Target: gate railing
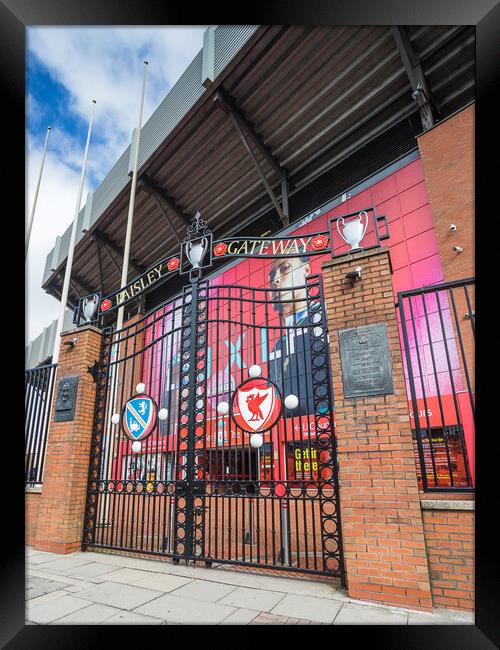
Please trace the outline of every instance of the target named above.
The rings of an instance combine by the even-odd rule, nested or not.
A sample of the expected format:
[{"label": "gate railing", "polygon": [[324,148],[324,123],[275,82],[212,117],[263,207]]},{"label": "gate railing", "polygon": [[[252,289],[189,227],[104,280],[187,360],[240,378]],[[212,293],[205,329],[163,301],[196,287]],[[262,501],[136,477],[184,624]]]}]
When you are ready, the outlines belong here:
[{"label": "gate railing", "polygon": [[32,368],[25,371],[25,485],[31,487],[42,484],[50,413],[57,364],[48,365]]},{"label": "gate railing", "polygon": [[[236,564],[343,577],[342,548],[327,329],[321,278],[308,275],[306,284],[293,287],[258,287],[195,282],[175,298],[119,331],[105,330],[97,380],[96,408],[90,458],[89,482],[83,542],[84,548],[106,548],[167,556],[179,560]],[[271,405],[279,405],[262,416],[270,419],[259,446],[253,447],[251,426],[233,418],[235,413],[219,410],[220,403],[231,403],[239,386],[251,379],[251,367],[258,368],[261,384],[249,390],[269,391]],[[136,448],[122,426],[125,403],[138,394],[149,396],[166,414]],[[286,407],[285,399],[289,395],[296,396],[296,407]]]},{"label": "gate railing", "polygon": [[475,413],[474,359],[474,336],[475,322],[474,299],[475,278],[469,278],[398,293],[399,318],[404,352],[403,356],[416,463],[420,489],[424,491],[473,491],[475,482],[474,465]]}]

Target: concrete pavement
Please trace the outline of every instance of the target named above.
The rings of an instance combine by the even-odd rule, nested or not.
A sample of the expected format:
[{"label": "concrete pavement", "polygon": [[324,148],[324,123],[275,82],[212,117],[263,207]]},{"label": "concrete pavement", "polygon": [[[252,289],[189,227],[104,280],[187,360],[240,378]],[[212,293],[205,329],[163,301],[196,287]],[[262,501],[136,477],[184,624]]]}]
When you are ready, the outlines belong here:
[{"label": "concrete pavement", "polygon": [[343,624],[351,625],[370,624],[395,625],[422,624],[474,624],[473,614],[442,610],[426,613],[364,603],[349,599],[343,590],[336,589],[328,582],[246,572],[215,566],[210,569],[200,566],[175,565],[171,562],[93,552],[81,552],[63,556],[39,551],[26,547],[26,624],[68,624],[149,624],[153,625],[176,624]]}]

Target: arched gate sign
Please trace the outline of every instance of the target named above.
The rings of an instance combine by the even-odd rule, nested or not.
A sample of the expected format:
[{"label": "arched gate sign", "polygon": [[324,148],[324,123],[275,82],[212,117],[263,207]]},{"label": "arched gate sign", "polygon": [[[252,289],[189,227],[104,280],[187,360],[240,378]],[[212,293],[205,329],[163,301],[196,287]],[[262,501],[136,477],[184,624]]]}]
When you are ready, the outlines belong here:
[{"label": "arched gate sign", "polygon": [[[276,264],[269,287],[222,284],[218,278],[209,281],[201,278],[201,269],[212,244],[201,219],[197,219],[182,250],[189,256],[189,281],[180,294],[161,307],[117,332],[104,330],[101,358],[96,374],[97,388],[83,548],[104,548],[162,555],[179,560],[234,564],[343,577],[343,569],[333,402],[326,319],[321,276],[304,275],[300,281],[300,264],[294,267],[295,281],[292,287],[284,281],[285,271]],[[130,411],[123,406],[134,397],[132,413],[141,424],[139,395],[150,398],[161,414],[149,435],[138,440],[124,434],[120,418]],[[186,268],[186,260],[180,259],[178,268]]]}]

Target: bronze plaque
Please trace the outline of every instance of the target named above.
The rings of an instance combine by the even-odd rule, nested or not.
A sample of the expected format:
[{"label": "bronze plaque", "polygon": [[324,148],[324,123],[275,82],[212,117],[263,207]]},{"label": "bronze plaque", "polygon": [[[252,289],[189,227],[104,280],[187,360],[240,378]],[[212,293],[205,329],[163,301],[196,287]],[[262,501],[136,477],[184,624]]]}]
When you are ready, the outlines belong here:
[{"label": "bronze plaque", "polygon": [[394,393],[391,359],[388,346],[387,329],[386,324],[377,324],[339,331],[339,339],[344,391],[344,397],[351,398],[389,394]]},{"label": "bronze plaque", "polygon": [[58,387],[55,414],[55,421],[58,422],[70,421],[74,420],[77,392],[78,380],[78,376],[61,377]]}]

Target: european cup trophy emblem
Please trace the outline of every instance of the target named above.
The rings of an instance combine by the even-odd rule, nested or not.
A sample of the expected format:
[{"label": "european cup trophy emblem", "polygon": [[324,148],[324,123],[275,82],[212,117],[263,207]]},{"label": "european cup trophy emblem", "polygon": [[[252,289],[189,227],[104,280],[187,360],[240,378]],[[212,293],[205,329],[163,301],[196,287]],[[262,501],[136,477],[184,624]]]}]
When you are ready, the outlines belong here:
[{"label": "european cup trophy emblem", "polygon": [[[342,239],[351,246],[351,250],[356,250],[360,248],[360,244],[364,237],[368,226],[368,215],[366,211],[361,211],[358,216],[347,222],[343,218],[337,219],[337,229]],[[342,222],[343,234],[339,228],[339,222]],[[363,226],[362,218],[364,214],[365,219],[365,223]]]},{"label": "european cup trophy emblem", "polygon": [[200,268],[200,264],[204,257],[207,251],[208,247],[208,241],[206,237],[203,237],[200,241],[194,244],[190,240],[186,244],[186,253],[190,263],[191,263],[193,269],[197,269]]},{"label": "european cup trophy emblem", "polygon": [[82,304],[83,312],[86,322],[91,322],[94,318],[99,302],[99,294],[93,294],[95,295],[88,296],[83,299]]}]

